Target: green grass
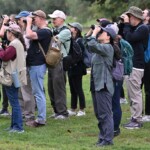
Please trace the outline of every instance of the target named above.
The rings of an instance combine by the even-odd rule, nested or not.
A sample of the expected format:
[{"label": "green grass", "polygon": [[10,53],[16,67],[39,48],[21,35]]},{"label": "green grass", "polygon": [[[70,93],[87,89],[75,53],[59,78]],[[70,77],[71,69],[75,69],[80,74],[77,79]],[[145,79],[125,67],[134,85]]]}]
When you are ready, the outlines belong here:
[{"label": "green grass", "polygon": [[[87,104],[86,111],[87,115],[84,117],[78,118],[80,117],[71,117],[67,120],[64,121],[47,118],[47,124],[45,127],[37,128],[31,128],[24,125],[25,133],[21,134],[12,133],[10,134],[6,131],[3,130],[10,126],[10,119],[6,117],[0,117],[0,150],[95,150],[99,149],[110,150],[150,150],[150,123],[145,123],[143,128],[139,130],[128,130],[121,128],[121,135],[114,139],[114,146],[103,148],[96,148],[94,144],[97,141],[98,133],[97,121],[94,115],[92,101],[89,89],[90,77],[89,75],[85,75],[83,80],[83,84],[85,93],[86,101],[86,106]],[[125,118],[130,117],[129,105],[122,105],[123,115],[122,124],[129,121]],[[49,99],[46,92],[47,98],[47,116],[52,115],[52,110]],[[67,100],[68,108],[70,108],[70,95],[68,83],[67,84]],[[46,84],[47,80],[45,80],[45,88]]]}]

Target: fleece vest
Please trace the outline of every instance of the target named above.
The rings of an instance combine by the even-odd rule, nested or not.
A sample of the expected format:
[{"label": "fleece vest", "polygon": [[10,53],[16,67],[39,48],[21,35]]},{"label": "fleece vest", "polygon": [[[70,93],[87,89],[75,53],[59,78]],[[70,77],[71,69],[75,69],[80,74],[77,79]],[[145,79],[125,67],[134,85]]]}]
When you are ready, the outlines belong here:
[{"label": "fleece vest", "polygon": [[5,70],[10,74],[12,74],[14,70],[15,72],[17,69],[19,77],[19,82],[20,80],[21,85],[25,85],[27,84],[26,73],[26,62],[24,48],[22,44],[19,39],[15,38],[17,39],[14,39],[14,40],[10,42],[9,46],[13,46],[16,50],[16,56],[15,60],[11,61],[13,60],[9,60],[8,62],[3,62],[3,67],[5,67]]}]

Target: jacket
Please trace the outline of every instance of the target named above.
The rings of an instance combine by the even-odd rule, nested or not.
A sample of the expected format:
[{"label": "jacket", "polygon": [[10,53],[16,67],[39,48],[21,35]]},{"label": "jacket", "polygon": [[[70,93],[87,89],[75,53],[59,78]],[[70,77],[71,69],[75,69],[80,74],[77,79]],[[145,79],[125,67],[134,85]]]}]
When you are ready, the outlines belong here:
[{"label": "jacket", "polygon": [[90,37],[87,39],[87,43],[91,51],[95,53],[92,58],[92,75],[94,83],[95,91],[100,91],[100,90],[105,88],[106,85],[107,90],[113,95],[114,92],[114,88],[112,75],[111,70],[113,63],[114,50],[111,44],[102,44],[98,43],[98,42],[95,37]]},{"label": "jacket", "polygon": [[15,60],[11,61],[13,60],[10,60],[6,62],[3,61],[2,63],[2,67],[4,67],[6,71],[10,74],[12,74],[14,70],[15,72],[16,70],[18,71],[19,79],[20,82],[22,86],[27,84],[26,73],[26,62],[24,48],[21,42],[16,38],[15,40],[14,38],[14,40],[10,42],[9,46],[13,46],[16,50],[16,56]]}]

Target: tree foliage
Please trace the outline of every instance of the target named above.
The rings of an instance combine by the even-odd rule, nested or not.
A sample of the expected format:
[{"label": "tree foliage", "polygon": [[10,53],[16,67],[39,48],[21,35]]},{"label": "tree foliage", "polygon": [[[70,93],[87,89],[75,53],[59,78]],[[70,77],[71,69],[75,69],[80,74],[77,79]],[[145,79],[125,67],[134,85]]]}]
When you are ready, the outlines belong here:
[{"label": "tree foliage", "polygon": [[29,0],[0,0],[0,5],[1,9],[0,10],[0,14],[12,14],[16,13],[16,14],[23,10],[33,11],[39,9],[43,10],[44,11],[48,14],[53,12],[53,11],[57,9],[62,10],[68,15],[73,17],[76,21],[78,21],[82,23],[89,22],[98,18],[103,17],[110,18],[108,19],[114,20],[124,12],[128,10],[130,6],[134,5],[139,7],[142,9],[146,8],[150,8],[150,0],[141,0],[143,1],[137,0],[35,0],[37,1]]}]

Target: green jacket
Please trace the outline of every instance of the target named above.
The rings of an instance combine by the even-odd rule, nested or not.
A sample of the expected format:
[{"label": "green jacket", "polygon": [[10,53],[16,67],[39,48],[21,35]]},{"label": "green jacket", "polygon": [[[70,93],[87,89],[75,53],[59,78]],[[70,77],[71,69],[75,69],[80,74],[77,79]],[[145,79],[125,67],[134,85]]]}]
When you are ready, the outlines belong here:
[{"label": "green jacket", "polygon": [[87,38],[87,43],[89,48],[94,54],[92,58],[92,73],[94,81],[95,91],[99,91],[104,88],[105,82],[106,84],[106,86],[110,94],[111,92],[112,96],[114,92],[114,87],[113,82],[111,70],[113,64],[113,60],[114,50],[111,44],[101,44],[94,38],[96,37],[91,37]]}]

